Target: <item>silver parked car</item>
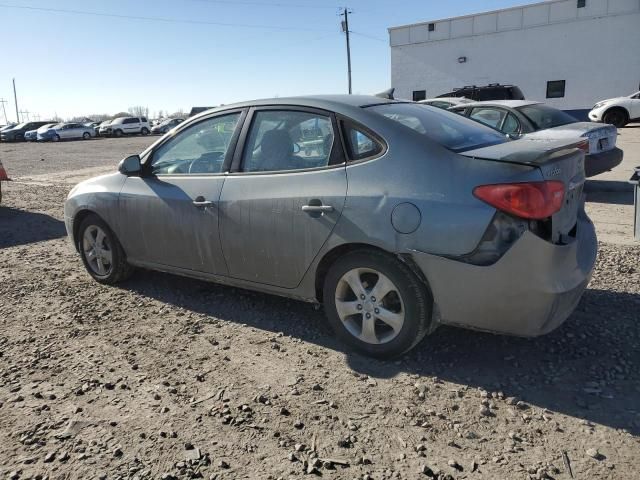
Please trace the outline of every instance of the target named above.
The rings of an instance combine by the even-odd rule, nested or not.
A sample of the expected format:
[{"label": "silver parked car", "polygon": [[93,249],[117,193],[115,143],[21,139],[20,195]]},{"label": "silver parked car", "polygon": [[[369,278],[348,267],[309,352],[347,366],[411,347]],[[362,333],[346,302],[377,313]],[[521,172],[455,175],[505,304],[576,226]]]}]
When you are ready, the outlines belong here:
[{"label": "silver parked car", "polygon": [[68,123],[60,123],[50,127],[42,132],[38,131],[37,140],[42,141],[52,141],[56,142],[61,140],[76,139],[81,139],[88,140],[95,136],[95,131],[93,127],[80,123],[75,123],[72,122]]},{"label": "silver parked car", "polygon": [[573,141],[513,142],[499,132],[451,112],[414,103],[352,95],[263,100],[219,107],[189,119],[140,154],[123,159],[118,172],[79,183],[70,193],[64,208],[66,228],[91,277],[107,285],[127,279],[133,267],[149,268],[324,304],[327,317],[340,338],[360,351],[373,356],[388,357],[405,353],[440,323],[525,336],[539,335],[555,329],[572,313],[590,279],[597,251],[594,227],[583,210],[584,154]]},{"label": "silver parked car", "polygon": [[499,100],[497,101],[475,102],[451,107],[450,110],[459,113],[498,130],[512,137],[522,137],[529,140],[548,139],[562,139],[583,138],[589,140],[585,146],[587,155],[585,161],[585,171],[588,178],[612,169],[621,163],[623,158],[623,151],[616,147],[617,133],[616,126],[596,124],[589,122],[581,122],[565,112],[536,101],[518,100]]}]

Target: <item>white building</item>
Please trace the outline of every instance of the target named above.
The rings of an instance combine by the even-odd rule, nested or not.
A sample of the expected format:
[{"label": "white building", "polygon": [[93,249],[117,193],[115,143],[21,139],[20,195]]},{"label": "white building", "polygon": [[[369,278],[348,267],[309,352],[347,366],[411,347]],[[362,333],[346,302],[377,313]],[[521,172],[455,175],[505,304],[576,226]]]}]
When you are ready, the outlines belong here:
[{"label": "white building", "polygon": [[391,64],[391,79],[397,98],[417,99],[436,96],[467,85],[485,85],[491,83],[511,84],[519,86],[527,99],[536,99],[565,110],[590,109],[598,100],[630,94],[640,89],[640,0],[553,0],[545,2],[454,18],[430,21],[390,28]]}]

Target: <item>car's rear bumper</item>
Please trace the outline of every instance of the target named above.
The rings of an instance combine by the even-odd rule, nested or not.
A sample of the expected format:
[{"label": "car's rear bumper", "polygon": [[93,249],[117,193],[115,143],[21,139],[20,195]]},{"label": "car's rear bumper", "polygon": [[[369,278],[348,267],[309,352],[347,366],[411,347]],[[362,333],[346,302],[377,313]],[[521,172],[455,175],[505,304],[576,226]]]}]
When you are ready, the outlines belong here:
[{"label": "car's rear bumper", "polygon": [[440,322],[474,329],[521,336],[536,336],[550,332],[563,323],[575,309],[590,279],[596,261],[597,241],[594,226],[582,210],[579,218],[576,236],[569,245],[554,245],[527,231],[498,262],[489,266],[476,266],[438,256],[412,251],[414,260],[427,278],[432,291]]},{"label": "car's rear bumper", "polygon": [[617,147],[607,151],[595,154],[590,154],[585,157],[585,173],[586,177],[591,177],[610,170],[612,169],[621,163],[623,159],[623,151]]}]

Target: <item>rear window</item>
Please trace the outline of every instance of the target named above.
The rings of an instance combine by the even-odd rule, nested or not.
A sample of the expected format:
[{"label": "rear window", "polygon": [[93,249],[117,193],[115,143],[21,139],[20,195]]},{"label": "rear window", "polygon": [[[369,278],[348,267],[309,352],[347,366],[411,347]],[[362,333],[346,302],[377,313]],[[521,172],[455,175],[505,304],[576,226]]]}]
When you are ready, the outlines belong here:
[{"label": "rear window", "polygon": [[367,107],[371,110],[423,135],[429,139],[455,152],[460,152],[506,142],[507,138],[503,134],[457,114],[430,106],[405,103],[391,103]]},{"label": "rear window", "polygon": [[577,122],[577,119],[562,111],[542,104],[535,104],[518,107],[517,110],[526,117],[534,126],[535,130],[541,130],[569,124]]}]

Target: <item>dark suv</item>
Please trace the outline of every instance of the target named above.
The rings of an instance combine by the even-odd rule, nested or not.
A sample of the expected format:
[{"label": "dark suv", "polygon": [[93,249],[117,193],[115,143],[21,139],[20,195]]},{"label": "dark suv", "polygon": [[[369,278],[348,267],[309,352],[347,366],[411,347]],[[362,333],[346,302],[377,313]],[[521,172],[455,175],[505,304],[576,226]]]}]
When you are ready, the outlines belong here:
[{"label": "dark suv", "polygon": [[450,92],[437,96],[440,97],[464,97],[476,101],[503,100],[524,100],[525,98],[519,87],[512,85],[503,85],[496,83],[483,86],[465,86],[461,88],[457,88]]},{"label": "dark suv", "polygon": [[17,125],[11,129],[5,130],[1,132],[0,136],[0,140],[4,142],[19,141],[23,141],[25,140],[24,136],[27,131],[38,129],[42,126],[53,122],[49,121],[37,121],[33,122],[27,122]]}]

